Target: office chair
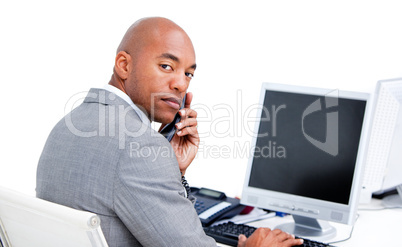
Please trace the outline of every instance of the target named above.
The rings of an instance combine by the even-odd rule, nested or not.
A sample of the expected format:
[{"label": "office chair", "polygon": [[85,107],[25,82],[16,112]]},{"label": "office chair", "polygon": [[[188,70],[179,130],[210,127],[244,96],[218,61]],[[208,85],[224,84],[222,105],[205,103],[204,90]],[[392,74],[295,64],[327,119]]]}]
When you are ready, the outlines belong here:
[{"label": "office chair", "polygon": [[81,211],[33,197],[28,196],[2,187],[0,187],[0,246],[7,247],[22,247],[29,246],[52,247],[56,246],[61,247],[69,247],[73,246],[88,247],[108,247],[100,226],[100,220],[97,215],[89,212]]}]

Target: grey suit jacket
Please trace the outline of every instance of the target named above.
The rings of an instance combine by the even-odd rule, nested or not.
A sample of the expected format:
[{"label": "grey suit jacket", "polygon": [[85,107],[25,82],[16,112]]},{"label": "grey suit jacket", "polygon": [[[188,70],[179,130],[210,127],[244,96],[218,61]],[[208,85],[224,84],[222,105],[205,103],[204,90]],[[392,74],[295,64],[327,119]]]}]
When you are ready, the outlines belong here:
[{"label": "grey suit jacket", "polygon": [[109,246],[216,246],[215,241],[204,234],[201,224],[191,202],[185,197],[177,161],[170,144],[163,136],[142,123],[135,111],[125,101],[114,94],[102,89],[91,89],[83,103],[63,118],[50,133],[39,161],[37,172],[37,197],[71,207],[96,213],[101,219],[101,227]]}]

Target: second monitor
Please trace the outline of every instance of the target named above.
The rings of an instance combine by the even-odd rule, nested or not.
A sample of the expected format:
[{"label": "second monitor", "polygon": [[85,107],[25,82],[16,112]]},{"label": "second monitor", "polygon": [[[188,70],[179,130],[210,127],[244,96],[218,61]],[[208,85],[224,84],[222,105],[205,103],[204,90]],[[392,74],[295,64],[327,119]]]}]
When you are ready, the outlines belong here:
[{"label": "second monitor", "polygon": [[253,138],[254,151],[249,160],[243,190],[241,203],[258,207],[292,214],[295,222],[278,227],[285,231],[299,236],[324,241],[335,236],[336,230],[328,224],[328,221],[350,224],[354,223],[357,206],[365,140],[366,125],[365,120],[368,94],[277,84],[265,83],[262,87],[260,99],[260,108]]}]

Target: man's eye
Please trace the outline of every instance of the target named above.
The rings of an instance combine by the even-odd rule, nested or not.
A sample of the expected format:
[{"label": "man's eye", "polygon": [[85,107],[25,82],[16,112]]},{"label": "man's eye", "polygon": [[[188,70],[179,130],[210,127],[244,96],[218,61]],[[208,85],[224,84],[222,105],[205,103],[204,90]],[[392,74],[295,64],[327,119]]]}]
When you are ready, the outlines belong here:
[{"label": "man's eye", "polygon": [[171,66],[169,65],[163,64],[161,65],[160,65],[163,69],[168,70],[173,70]]},{"label": "man's eye", "polygon": [[185,75],[190,78],[190,79],[194,77],[194,74],[186,72]]}]

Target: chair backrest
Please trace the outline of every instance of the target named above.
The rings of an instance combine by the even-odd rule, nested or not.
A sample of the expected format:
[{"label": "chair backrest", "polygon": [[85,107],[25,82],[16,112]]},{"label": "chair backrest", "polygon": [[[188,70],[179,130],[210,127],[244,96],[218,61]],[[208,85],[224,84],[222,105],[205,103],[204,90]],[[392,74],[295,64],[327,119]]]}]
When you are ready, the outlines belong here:
[{"label": "chair backrest", "polygon": [[19,193],[0,186],[0,238],[4,247],[22,247],[29,246],[52,247],[56,246],[65,247],[77,246],[84,247],[106,247],[108,246],[100,227],[100,219],[96,214],[78,210]]}]

